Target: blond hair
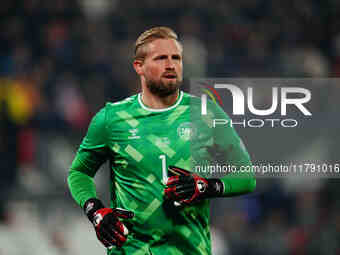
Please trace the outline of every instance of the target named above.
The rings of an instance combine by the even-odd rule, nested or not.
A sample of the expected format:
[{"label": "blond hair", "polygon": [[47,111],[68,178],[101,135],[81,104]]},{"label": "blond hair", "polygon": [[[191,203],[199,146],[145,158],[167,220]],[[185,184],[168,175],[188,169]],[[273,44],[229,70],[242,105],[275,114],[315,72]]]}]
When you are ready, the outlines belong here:
[{"label": "blond hair", "polygon": [[145,57],[147,53],[146,45],[157,39],[173,39],[179,42],[177,34],[170,28],[168,27],[161,26],[159,27],[155,27],[147,30],[142,33],[137,39],[135,43],[135,47],[134,51],[135,55],[135,59],[144,60]]}]

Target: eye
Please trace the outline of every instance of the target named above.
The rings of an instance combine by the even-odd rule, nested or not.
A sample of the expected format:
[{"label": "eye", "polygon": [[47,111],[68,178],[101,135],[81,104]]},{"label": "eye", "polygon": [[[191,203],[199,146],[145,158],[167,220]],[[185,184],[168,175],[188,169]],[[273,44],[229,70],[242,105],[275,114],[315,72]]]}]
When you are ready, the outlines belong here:
[{"label": "eye", "polygon": [[181,60],[181,56],[179,55],[175,55],[171,57],[173,58],[171,59],[177,60]]},{"label": "eye", "polygon": [[161,55],[156,57],[155,56],[155,60],[162,60],[167,59],[167,56],[165,55]]}]

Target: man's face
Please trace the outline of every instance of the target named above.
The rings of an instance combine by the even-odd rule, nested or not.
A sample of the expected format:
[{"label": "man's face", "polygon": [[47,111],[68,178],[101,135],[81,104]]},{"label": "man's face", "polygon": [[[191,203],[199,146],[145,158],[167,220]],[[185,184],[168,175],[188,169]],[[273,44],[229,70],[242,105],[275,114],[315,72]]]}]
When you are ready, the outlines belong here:
[{"label": "man's face", "polygon": [[161,97],[165,97],[170,95],[176,92],[180,86],[182,82],[183,77],[182,72],[182,49],[178,42],[172,39],[157,39],[147,45],[147,54],[144,60],[142,68],[146,84],[150,92]]}]

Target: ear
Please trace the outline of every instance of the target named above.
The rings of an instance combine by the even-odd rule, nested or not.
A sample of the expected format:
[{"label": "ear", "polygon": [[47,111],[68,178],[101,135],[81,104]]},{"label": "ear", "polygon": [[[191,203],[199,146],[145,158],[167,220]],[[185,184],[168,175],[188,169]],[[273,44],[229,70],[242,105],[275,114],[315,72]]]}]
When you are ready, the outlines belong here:
[{"label": "ear", "polygon": [[143,70],[142,66],[143,68],[143,62],[144,61],[140,60],[137,59],[133,61],[133,66],[137,74],[140,76],[144,74]]}]

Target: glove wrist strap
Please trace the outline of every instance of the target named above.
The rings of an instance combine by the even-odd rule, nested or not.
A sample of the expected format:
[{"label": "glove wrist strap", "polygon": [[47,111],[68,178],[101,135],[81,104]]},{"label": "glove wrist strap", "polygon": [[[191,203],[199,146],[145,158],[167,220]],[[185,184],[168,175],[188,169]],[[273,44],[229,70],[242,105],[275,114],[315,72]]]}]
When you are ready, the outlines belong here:
[{"label": "glove wrist strap", "polygon": [[224,186],[223,182],[219,179],[211,178],[212,179],[207,179],[208,183],[208,187],[207,194],[209,198],[217,197],[221,197],[223,195],[224,191]]},{"label": "glove wrist strap", "polygon": [[83,208],[85,213],[90,221],[91,222],[93,222],[94,218],[94,213],[98,210],[105,207],[104,205],[99,199],[95,198],[89,198],[85,203]]}]

